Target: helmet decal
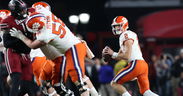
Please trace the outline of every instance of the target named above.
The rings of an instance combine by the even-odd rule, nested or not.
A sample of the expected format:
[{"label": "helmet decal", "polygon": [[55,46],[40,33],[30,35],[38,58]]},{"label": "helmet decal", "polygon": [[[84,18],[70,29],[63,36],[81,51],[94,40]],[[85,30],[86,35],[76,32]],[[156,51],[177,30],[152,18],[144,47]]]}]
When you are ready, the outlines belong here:
[{"label": "helmet decal", "polygon": [[34,15],[29,15],[31,16],[27,19],[26,23],[27,29],[31,32],[36,33],[43,29],[46,25],[46,18],[43,14],[35,13],[31,13]]}]

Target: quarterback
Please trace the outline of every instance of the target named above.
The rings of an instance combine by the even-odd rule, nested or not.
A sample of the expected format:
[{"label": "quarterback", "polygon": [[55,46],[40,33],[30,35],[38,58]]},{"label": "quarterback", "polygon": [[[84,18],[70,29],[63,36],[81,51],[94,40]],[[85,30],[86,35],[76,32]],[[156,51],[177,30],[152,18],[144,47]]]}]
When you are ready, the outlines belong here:
[{"label": "quarterback", "polygon": [[129,62],[127,67],[123,69],[120,70],[113,79],[111,83],[111,86],[119,93],[123,95],[121,96],[131,96],[126,89],[122,84],[135,78],[137,78],[138,85],[140,90],[140,93],[144,96],[158,96],[158,95],[152,92],[149,87],[148,72],[148,65],[144,59],[143,59],[141,50],[139,46],[138,39],[136,33],[133,32],[129,30],[127,30],[128,28],[128,20],[123,16],[118,16],[116,17],[115,17],[112,23],[112,31],[114,35],[119,35],[119,43],[120,47],[119,52],[115,52],[110,48],[106,46],[103,50],[103,55],[111,55],[112,58],[116,60],[126,60]]}]

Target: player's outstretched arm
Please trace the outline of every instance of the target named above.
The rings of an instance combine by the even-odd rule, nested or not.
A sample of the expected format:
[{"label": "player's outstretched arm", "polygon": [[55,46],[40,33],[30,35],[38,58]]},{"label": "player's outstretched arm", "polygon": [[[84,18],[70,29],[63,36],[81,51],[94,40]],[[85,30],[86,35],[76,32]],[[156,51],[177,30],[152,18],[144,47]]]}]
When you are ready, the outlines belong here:
[{"label": "player's outstretched arm", "polygon": [[11,29],[10,30],[10,35],[17,38],[21,40],[29,47],[33,49],[40,48],[40,47],[45,45],[47,44],[43,42],[38,40],[34,40],[34,41],[28,38],[24,35],[23,34],[21,31],[16,29],[17,28],[13,28]]}]

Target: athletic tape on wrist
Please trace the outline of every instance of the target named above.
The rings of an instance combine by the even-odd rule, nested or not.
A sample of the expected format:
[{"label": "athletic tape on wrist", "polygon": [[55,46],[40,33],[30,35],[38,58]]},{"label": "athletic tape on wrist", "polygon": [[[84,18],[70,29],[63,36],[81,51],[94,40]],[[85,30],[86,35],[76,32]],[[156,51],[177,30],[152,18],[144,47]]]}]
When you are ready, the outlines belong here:
[{"label": "athletic tape on wrist", "polygon": [[115,51],[112,55],[112,58],[115,59],[118,55],[117,51],[116,53]]}]

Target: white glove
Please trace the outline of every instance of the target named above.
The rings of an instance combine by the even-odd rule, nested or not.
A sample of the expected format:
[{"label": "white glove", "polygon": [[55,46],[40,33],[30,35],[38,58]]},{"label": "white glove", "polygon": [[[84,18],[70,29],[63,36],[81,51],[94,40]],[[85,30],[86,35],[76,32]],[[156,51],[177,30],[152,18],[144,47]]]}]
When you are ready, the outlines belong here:
[{"label": "white glove", "polygon": [[13,27],[14,28],[10,29],[10,35],[13,37],[15,37],[22,40],[26,38],[25,37],[21,31]]}]

